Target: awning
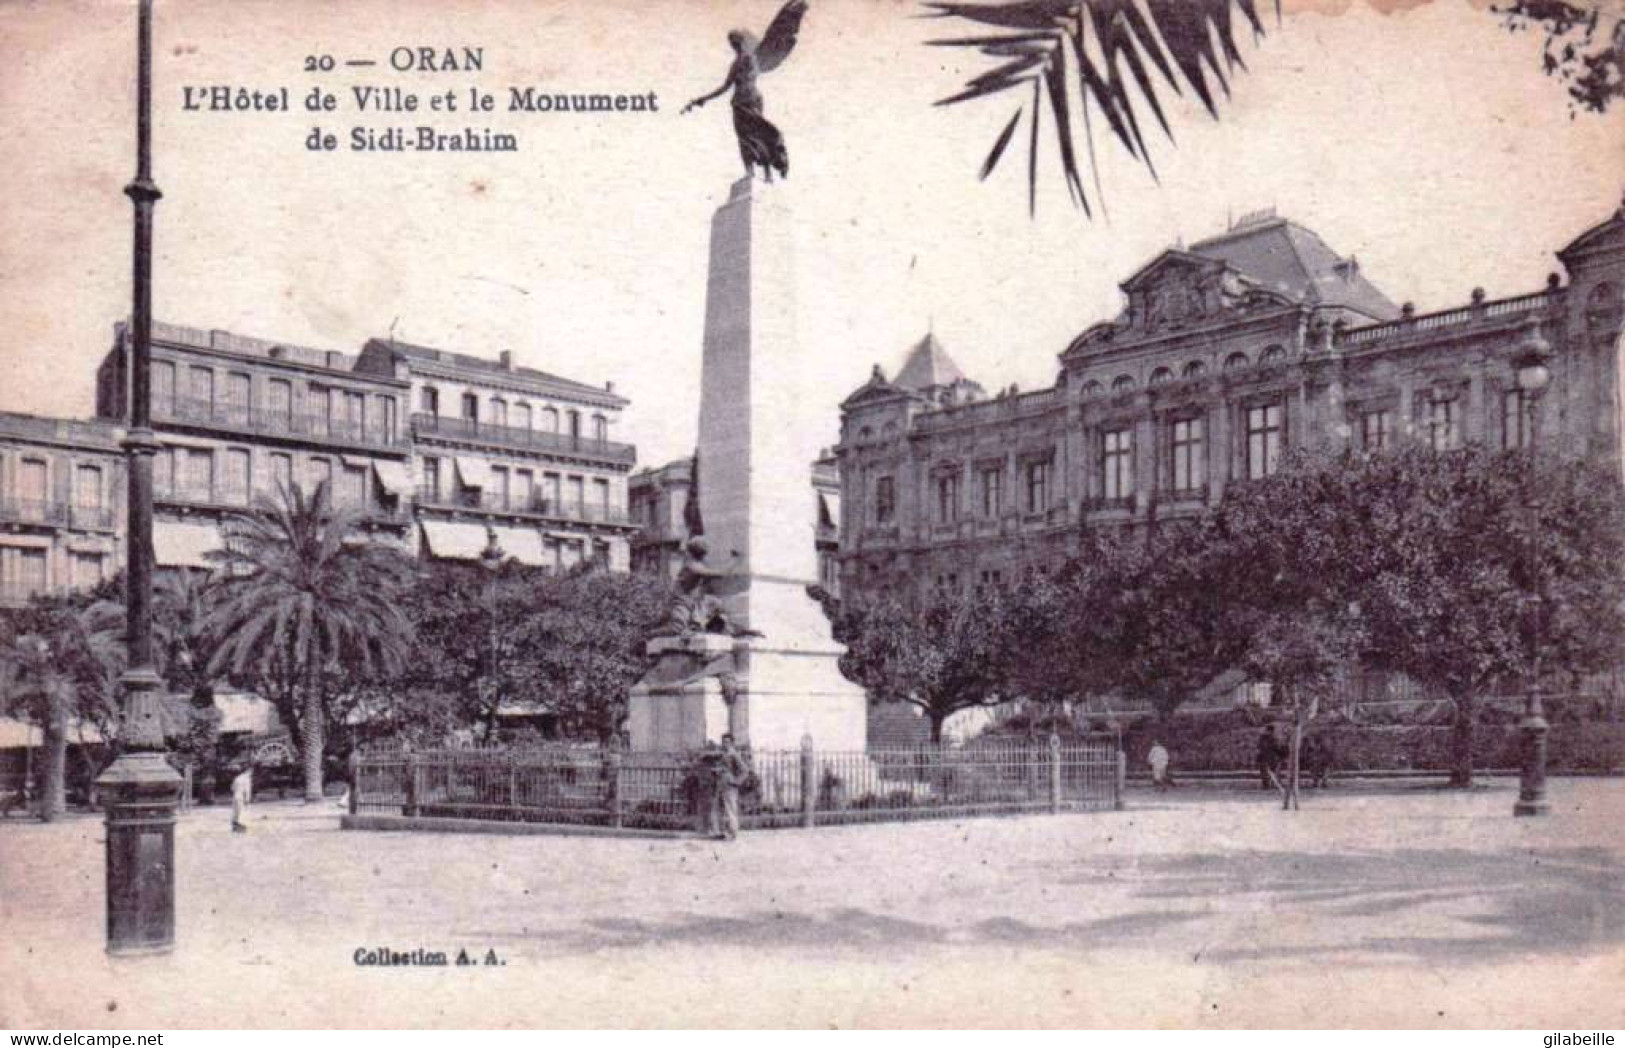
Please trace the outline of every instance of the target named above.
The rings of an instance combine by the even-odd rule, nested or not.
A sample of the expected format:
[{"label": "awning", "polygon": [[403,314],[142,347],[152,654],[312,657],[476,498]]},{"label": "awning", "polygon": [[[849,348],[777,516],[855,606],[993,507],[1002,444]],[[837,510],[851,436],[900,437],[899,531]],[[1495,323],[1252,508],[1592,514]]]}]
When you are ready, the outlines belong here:
[{"label": "awning", "polygon": [[497,527],[495,533],[497,542],[505,554],[523,564],[534,566],[543,566],[552,564],[552,558],[548,556],[544,548],[541,533],[533,528]]},{"label": "awning", "polygon": [[487,544],[487,534],[485,526],[476,524],[446,521],[424,520],[421,525],[425,541],[432,556],[449,559],[478,559]]},{"label": "awning", "polygon": [[413,489],[412,477],[406,463],[394,461],[373,461],[373,466],[380,484],[387,492],[399,496],[409,496]]},{"label": "awning", "polygon": [[217,566],[204,555],[222,548],[224,544],[219,528],[214,525],[171,521],[155,521],[153,527],[153,542],[155,563],[160,566],[210,568]]},{"label": "awning", "polygon": [[483,459],[460,456],[455,458],[456,467],[461,483],[466,487],[484,490],[492,486],[489,463]]}]

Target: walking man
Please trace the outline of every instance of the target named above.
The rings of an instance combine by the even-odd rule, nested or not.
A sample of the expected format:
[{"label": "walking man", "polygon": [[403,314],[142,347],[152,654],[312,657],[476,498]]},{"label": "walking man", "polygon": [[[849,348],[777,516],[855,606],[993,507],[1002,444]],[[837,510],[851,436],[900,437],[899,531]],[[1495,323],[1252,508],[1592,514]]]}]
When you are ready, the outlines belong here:
[{"label": "walking man", "polygon": [[1154,740],[1148,755],[1148,761],[1151,770],[1153,782],[1158,792],[1165,792],[1171,784],[1168,777],[1169,753],[1160,741]]},{"label": "walking man", "polygon": [[736,747],[733,734],[723,734],[722,739],[722,751],[718,769],[718,798],[721,809],[721,839],[734,840],[738,835],[740,817],[739,790],[750,770],[748,764]]},{"label": "walking man", "polygon": [[246,810],[252,799],[253,789],[253,764],[252,762],[232,780],[232,799],[233,803],[231,828],[234,833],[240,833],[248,831],[245,822]]}]

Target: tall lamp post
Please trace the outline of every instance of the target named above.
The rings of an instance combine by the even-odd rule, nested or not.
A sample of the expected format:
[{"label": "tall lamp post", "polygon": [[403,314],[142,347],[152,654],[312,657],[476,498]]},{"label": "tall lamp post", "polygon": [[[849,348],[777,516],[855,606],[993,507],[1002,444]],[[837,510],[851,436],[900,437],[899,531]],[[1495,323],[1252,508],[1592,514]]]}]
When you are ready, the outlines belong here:
[{"label": "tall lamp post", "polygon": [[151,112],[152,0],[140,0],[138,26],[137,177],[124,189],[134,207],[133,298],[129,347],[130,420],[124,448],[127,463],[128,503],[126,598],[128,669],[121,679],[123,703],[120,737],[124,751],[96,781],[106,799],[106,928],[108,953],[116,956],[167,953],[174,945],[174,827],[182,777],[165,760],[161,681],[154,666],[152,634],[153,518],[153,460],[157,447],[150,420],[151,282],[153,210],[161,194],[151,175]]},{"label": "tall lamp post", "polygon": [[497,672],[496,576],[506,555],[498,543],[494,529],[488,528],[487,544],[480,554],[479,561],[485,572],[483,591],[487,622],[487,665],[485,677],[491,718],[489,725],[491,730],[487,742],[495,742],[496,705],[500,700],[498,693]]},{"label": "tall lamp post", "polygon": [[1541,619],[1544,613],[1537,531],[1539,525],[1538,506],[1533,473],[1538,400],[1550,381],[1550,345],[1541,334],[1538,320],[1532,319],[1514,363],[1517,387],[1522,395],[1523,420],[1522,447],[1530,459],[1525,477],[1524,501],[1528,519],[1527,557],[1531,592],[1527,599],[1531,614],[1529,635],[1532,650],[1526,688],[1526,709],[1521,725],[1523,752],[1519,797],[1514,806],[1514,816],[1534,816],[1550,814],[1546,793],[1546,767],[1548,724],[1544,716],[1540,694],[1541,658]]}]

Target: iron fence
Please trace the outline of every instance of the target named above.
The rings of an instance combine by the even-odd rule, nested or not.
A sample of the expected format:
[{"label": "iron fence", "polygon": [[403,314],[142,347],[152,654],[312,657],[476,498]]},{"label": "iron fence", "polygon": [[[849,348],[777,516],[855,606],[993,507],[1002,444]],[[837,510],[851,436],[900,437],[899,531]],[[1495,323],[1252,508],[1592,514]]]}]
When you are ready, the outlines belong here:
[{"label": "iron fence", "polygon": [[[739,785],[743,827],[762,828],[1029,812],[1061,812],[1121,807],[1123,777],[1119,740],[1114,734],[1074,741],[1008,742],[861,751],[777,750],[746,751],[749,773]],[[716,750],[666,754],[552,745],[509,749],[375,750],[358,755],[352,770],[352,811],[359,813],[667,829],[705,829],[712,818],[720,780],[720,761]]]}]

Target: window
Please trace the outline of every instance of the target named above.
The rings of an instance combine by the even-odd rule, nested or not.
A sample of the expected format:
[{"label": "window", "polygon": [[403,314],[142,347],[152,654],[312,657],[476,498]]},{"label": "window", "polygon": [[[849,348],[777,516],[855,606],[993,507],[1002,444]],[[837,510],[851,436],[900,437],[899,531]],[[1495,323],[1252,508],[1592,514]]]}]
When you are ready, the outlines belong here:
[{"label": "window", "polygon": [[267,399],[268,414],[275,423],[285,428],[291,425],[292,411],[292,388],[290,380],[280,379],[271,379],[268,384]]},{"label": "window", "polygon": [[959,477],[957,473],[939,475],[936,479],[937,483],[937,516],[939,523],[951,523],[958,519]]},{"label": "window", "polygon": [[548,472],[543,475],[542,497],[545,501],[545,509],[555,513],[559,512],[561,501],[561,476],[556,473]]},{"label": "window", "polygon": [[1266,348],[1262,353],[1259,359],[1260,366],[1277,366],[1285,363],[1287,358],[1286,350],[1280,345],[1273,345]]},{"label": "window", "polygon": [[995,467],[984,467],[980,472],[980,489],[982,513],[984,517],[998,517],[1002,511],[1003,468]]},{"label": "window", "polygon": [[508,508],[511,487],[509,467],[504,466],[492,465],[491,472],[493,480],[492,489],[490,493],[491,503],[495,508]]},{"label": "window", "polygon": [[579,438],[581,434],[581,420],[580,413],[575,410],[569,410],[566,414],[566,419],[569,436],[573,438]]},{"label": "window", "polygon": [[1133,472],[1133,449],[1132,430],[1127,428],[1104,431],[1102,442],[1102,465],[1101,494],[1104,499],[1116,501],[1130,499],[1134,493]]},{"label": "window", "polygon": [[516,508],[529,510],[534,507],[534,475],[531,470],[519,469],[514,472],[513,478],[512,505]]},{"label": "window", "polygon": [[1171,487],[1176,492],[1190,492],[1201,488],[1207,483],[1205,453],[1205,419],[1198,417],[1176,420],[1172,423],[1170,435],[1171,465]]},{"label": "window", "polygon": [[366,395],[358,392],[344,392],[343,397],[343,420],[340,432],[347,439],[355,440],[362,438],[365,419],[365,409]]},{"label": "window", "polygon": [[309,408],[314,426],[314,430],[317,435],[325,435],[331,432],[333,416],[333,399],[332,390],[326,387],[311,385],[308,390]]},{"label": "window", "polygon": [[1189,379],[1198,378],[1206,374],[1207,368],[1205,363],[1199,360],[1187,362],[1182,371],[1182,377]]},{"label": "window", "polygon": [[549,406],[543,408],[541,414],[541,427],[544,432],[555,433],[559,432],[559,414],[556,408]]},{"label": "window", "polygon": [[17,489],[18,498],[25,502],[41,505],[47,501],[48,486],[47,481],[47,463],[41,459],[24,459],[20,462]]},{"label": "window", "polygon": [[1225,359],[1223,367],[1225,371],[1232,371],[1248,367],[1250,362],[1245,353],[1240,352],[1236,352],[1231,354]]},{"label": "window", "polygon": [[895,486],[894,479],[890,476],[884,476],[877,479],[875,494],[875,520],[877,524],[886,524],[891,522],[895,513]]},{"label": "window", "polygon": [[432,500],[437,499],[441,489],[441,460],[434,457],[425,457],[422,462],[423,476],[421,494]]},{"label": "window", "polygon": [[248,421],[251,398],[252,381],[250,374],[239,372],[230,372],[227,377],[224,414],[228,421],[243,425]]},{"label": "window", "polygon": [[80,552],[76,551],[71,554],[72,585],[78,589],[89,589],[103,582],[106,558],[101,553]]},{"label": "window", "polygon": [[43,549],[8,547],[0,551],[0,571],[3,575],[8,590],[12,590],[22,597],[47,592],[47,551]]},{"label": "window", "polygon": [[367,505],[367,484],[369,468],[364,466],[345,466],[339,478],[338,486],[334,499],[334,505],[348,509],[364,509]]},{"label": "window", "polygon": [[156,360],[152,362],[151,381],[151,409],[153,413],[162,416],[172,416],[175,408],[176,376],[176,367],[173,362]]},{"label": "window", "polygon": [[530,430],[533,425],[533,414],[531,406],[525,402],[519,402],[514,405],[513,424],[517,429]]},{"label": "window", "polygon": [[430,386],[426,386],[421,390],[420,399],[420,408],[423,413],[436,416],[439,414],[439,394],[437,388]]},{"label": "window", "polygon": [[234,448],[226,450],[225,467],[222,488],[223,501],[235,505],[244,505],[248,503],[250,495],[251,458],[248,450]]},{"label": "window", "polygon": [[1112,387],[1112,393],[1119,394],[1132,392],[1136,387],[1135,379],[1128,375],[1121,375],[1113,380]]},{"label": "window", "polygon": [[395,443],[397,439],[397,406],[394,398],[386,396],[381,398],[383,425],[382,439],[389,443]]},{"label": "window", "polygon": [[593,438],[598,441],[604,441],[608,439],[607,419],[601,415],[594,415],[592,419],[592,428]]},{"label": "window", "polygon": [[293,460],[291,455],[284,453],[273,453],[270,457],[270,476],[273,498],[280,499],[282,491],[291,489],[293,482]]},{"label": "window", "polygon": [[1048,507],[1048,495],[1050,463],[1047,459],[1028,462],[1025,468],[1026,492],[1026,511],[1033,513],[1046,511]]},{"label": "window", "polygon": [[154,494],[160,497],[173,497],[175,489],[175,449],[168,447],[161,447],[154,455]]},{"label": "window", "polygon": [[1098,380],[1090,380],[1083,385],[1082,390],[1083,396],[1088,397],[1097,397],[1102,393],[1104,388]]},{"label": "window", "polygon": [[610,486],[608,480],[595,478],[592,482],[592,505],[594,512],[600,515],[602,519],[608,519],[610,510]]},{"label": "window", "polygon": [[214,374],[213,369],[201,366],[193,366],[189,373],[189,396],[194,402],[199,411],[206,413],[212,409],[214,398]]},{"label": "window", "polygon": [[566,498],[568,509],[573,515],[579,518],[585,505],[585,489],[584,478],[577,476],[567,477],[566,488]]},{"label": "window", "polygon": [[1154,386],[1158,386],[1166,384],[1173,381],[1174,376],[1172,370],[1166,367],[1158,367],[1152,373],[1149,380],[1149,385]]},{"label": "window", "polygon": [[1504,391],[1502,398],[1502,415],[1501,419],[1502,447],[1508,449],[1530,447],[1534,442],[1533,419],[1531,415],[1532,401],[1523,390],[1515,388]]},{"label": "window", "polygon": [[1460,443],[1456,403],[1453,399],[1440,398],[1429,400],[1427,407],[1427,421],[1426,425],[1429,444],[1435,450],[1449,450],[1458,447]]},{"label": "window", "polygon": [[465,393],[462,397],[462,419],[472,422],[477,422],[479,416],[477,395],[473,393]]},{"label": "window", "polygon": [[92,465],[79,465],[75,472],[74,503],[76,507],[86,509],[100,509],[103,502],[103,481],[101,467]]},{"label": "window", "polygon": [[1374,409],[1362,413],[1360,430],[1362,447],[1369,451],[1378,451],[1393,444],[1393,413],[1385,409]]},{"label": "window", "polygon": [[1271,475],[1278,467],[1282,444],[1283,428],[1282,406],[1278,403],[1249,407],[1245,412],[1246,434],[1246,466],[1248,479],[1258,479]]},{"label": "window", "polygon": [[334,494],[331,490],[332,474],[332,462],[324,458],[312,458],[309,463],[309,494],[313,498],[322,485],[329,485],[328,498],[330,505]]},{"label": "window", "polygon": [[508,406],[505,400],[497,398],[491,402],[490,421],[495,425],[504,427],[508,426]]},{"label": "window", "polygon": [[212,500],[214,493],[214,456],[212,450],[207,449],[189,448],[184,450],[186,455],[186,468],[184,478],[184,494],[192,500],[207,501]]}]

